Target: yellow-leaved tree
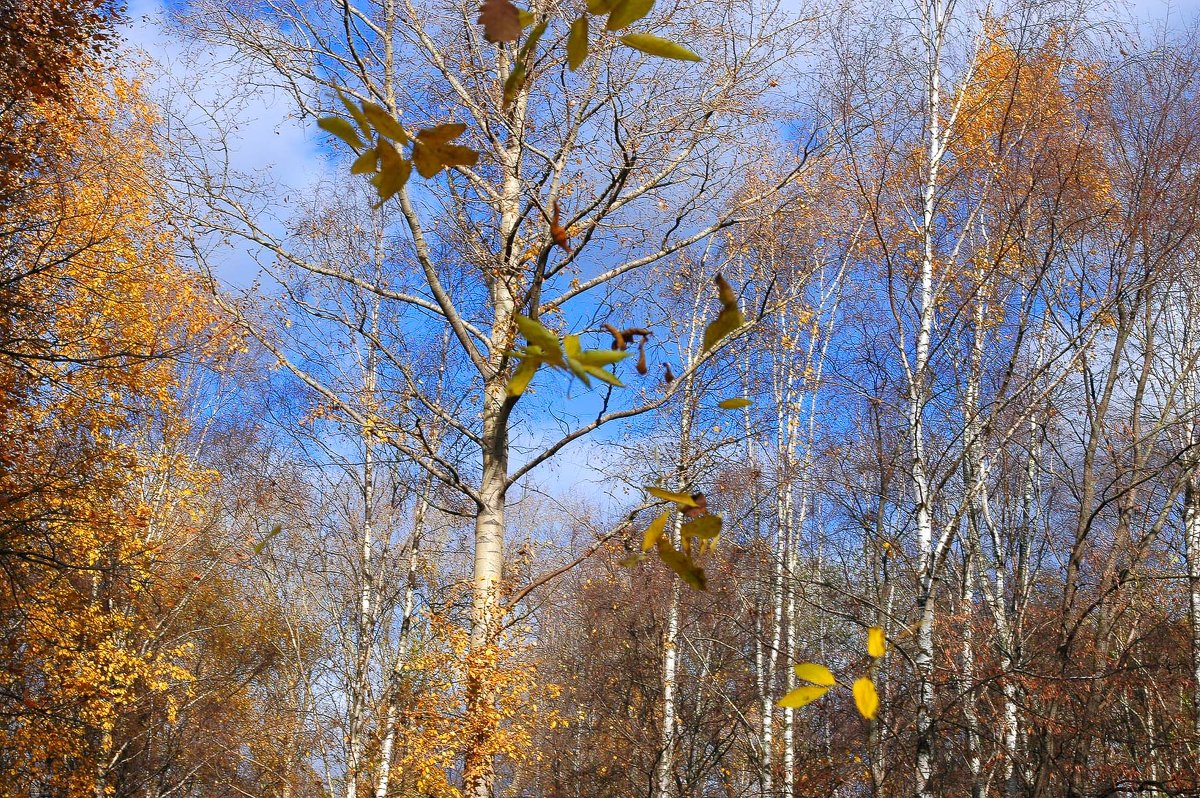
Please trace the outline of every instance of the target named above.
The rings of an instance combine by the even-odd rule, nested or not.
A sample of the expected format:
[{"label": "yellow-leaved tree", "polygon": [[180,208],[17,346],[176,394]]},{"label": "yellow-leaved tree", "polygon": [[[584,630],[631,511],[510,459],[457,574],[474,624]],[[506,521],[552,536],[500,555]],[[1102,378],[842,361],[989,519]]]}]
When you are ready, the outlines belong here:
[{"label": "yellow-leaved tree", "polygon": [[[156,154],[151,135],[155,119],[137,84],[97,61],[77,70],[69,104],[53,98],[23,97],[25,119],[33,129],[52,130],[53,144],[26,172],[9,178],[15,186],[0,229],[0,585],[0,710],[7,718],[0,728],[0,795],[109,795],[109,774],[118,757],[112,729],[145,695],[167,696],[189,678],[178,662],[189,643],[155,641],[153,616],[139,610],[155,586],[154,551],[162,542],[157,514],[173,504],[157,501],[141,490],[152,471],[165,465],[158,452],[165,436],[186,433],[176,401],[181,359],[207,360],[224,346],[217,321],[195,280],[174,264],[167,224],[151,187]],[[202,487],[207,477],[196,468],[189,491]],[[174,707],[166,700],[161,711],[169,719]]]}]

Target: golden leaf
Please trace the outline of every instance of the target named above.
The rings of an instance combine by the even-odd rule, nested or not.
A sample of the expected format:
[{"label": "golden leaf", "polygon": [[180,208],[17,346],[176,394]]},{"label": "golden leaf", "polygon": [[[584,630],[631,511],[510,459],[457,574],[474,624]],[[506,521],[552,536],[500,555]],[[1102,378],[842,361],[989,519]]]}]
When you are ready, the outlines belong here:
[{"label": "golden leaf", "polygon": [[649,34],[628,34],[618,39],[627,46],[650,55],[677,60],[694,61],[701,61],[701,57],[684,47],[666,39]]},{"label": "golden leaf", "polygon": [[853,690],[856,707],[862,716],[869,720],[873,719],[877,713],[879,706],[879,698],[875,687],[871,679],[865,677],[857,679],[853,686]]},{"label": "golden leaf", "polygon": [[797,678],[818,685],[829,687],[835,686],[836,680],[832,672],[826,667],[816,663],[807,662],[794,665],[794,670]]},{"label": "golden leaf", "polygon": [[870,627],[868,630],[868,654],[874,658],[879,658],[884,656],[886,652],[886,639],[883,627]]},{"label": "golden leaf", "polygon": [[362,102],[363,113],[377,132],[381,135],[399,143],[404,144],[409,141],[409,137],[401,125],[385,110],[379,105],[369,102]]},{"label": "golden leaf", "polygon": [[795,688],[782,697],[776,705],[786,708],[798,709],[822,697],[829,691],[830,687],[808,685]]},{"label": "golden leaf", "polygon": [[472,166],[478,161],[478,153],[467,147],[447,143],[466,131],[466,126],[459,123],[448,123],[419,131],[412,148],[412,160],[419,174],[428,179],[433,177],[444,168],[457,165]]},{"label": "golden leaf", "polygon": [[518,329],[530,344],[537,346],[541,351],[547,362],[563,365],[562,360],[562,351],[557,336],[537,321],[524,315],[517,315],[515,319]]},{"label": "golden leaf", "polygon": [[535,373],[539,362],[534,358],[525,358],[515,370],[506,387],[506,396],[515,397],[523,394]]},{"label": "golden leaf", "polygon": [[739,409],[747,407],[753,404],[751,400],[744,398],[731,398],[723,400],[718,403],[718,407],[722,409]]},{"label": "golden leaf", "polygon": [[606,23],[606,29],[610,31],[618,31],[648,15],[654,6],[654,0],[618,0],[618,2],[614,5]]},{"label": "golden leaf", "polygon": [[379,154],[375,148],[369,148],[356,158],[351,167],[351,174],[365,174],[374,173],[378,168]]},{"label": "golden leaf", "polygon": [[657,542],[657,549],[660,559],[686,583],[695,589],[702,591],[707,591],[706,579],[703,569],[696,565],[689,557],[678,551],[661,536]]},{"label": "golden leaf", "polygon": [[716,538],[720,534],[722,526],[722,520],[719,516],[711,515],[703,515],[685,523],[681,529],[681,536],[685,539],[689,538],[710,539]]},{"label": "golden leaf", "polygon": [[256,544],[253,548],[254,553],[257,555],[262,553],[268,543],[275,537],[281,533],[282,529],[281,524],[275,524],[264,538]]},{"label": "golden leaf", "polygon": [[695,507],[696,503],[690,494],[672,492],[661,488],[650,486],[645,486],[644,489],[651,495],[657,498],[675,503],[681,507]]},{"label": "golden leaf", "polygon": [[584,15],[575,20],[570,27],[566,48],[569,69],[574,72],[583,64],[587,57],[589,48],[589,28],[588,17]]},{"label": "golden leaf", "polygon": [[354,126],[348,121],[340,117],[331,116],[318,119],[318,126],[322,129],[338,138],[357,151],[365,146],[358,136]]},{"label": "golden leaf", "polygon": [[669,517],[669,512],[663,512],[652,521],[644,533],[642,544],[642,552],[648,551],[657,544],[657,542],[665,530],[665,526]]}]

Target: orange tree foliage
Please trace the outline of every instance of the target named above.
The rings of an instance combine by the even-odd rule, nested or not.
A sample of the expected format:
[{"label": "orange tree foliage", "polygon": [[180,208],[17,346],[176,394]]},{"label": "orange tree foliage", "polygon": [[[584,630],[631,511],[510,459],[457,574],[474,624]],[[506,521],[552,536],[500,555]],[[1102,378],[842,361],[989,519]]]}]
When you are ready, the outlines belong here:
[{"label": "orange tree foliage", "polygon": [[25,171],[31,164],[53,152],[53,130],[30,106],[31,101],[51,101],[64,105],[72,104],[72,88],[93,57],[107,50],[115,40],[113,23],[123,9],[112,0],[0,0],[0,115],[0,210],[16,201]]},{"label": "orange tree foliage", "polygon": [[24,98],[32,125],[54,130],[54,150],[20,178],[28,188],[5,212],[0,268],[3,279],[0,328],[0,654],[0,795],[75,795],[106,790],[104,764],[112,758],[113,726],[136,696],[166,692],[189,677],[177,663],[190,644],[147,645],[154,621],[138,612],[140,597],[152,583],[158,505],[141,489],[159,463],[147,450],[147,429],[169,429],[177,415],[178,360],[186,345],[189,356],[204,359],[216,353],[221,338],[198,283],[174,263],[168,229],[149,182],[156,155],[150,136],[154,118],[135,84],[96,64],[80,74],[69,106],[50,96]]}]

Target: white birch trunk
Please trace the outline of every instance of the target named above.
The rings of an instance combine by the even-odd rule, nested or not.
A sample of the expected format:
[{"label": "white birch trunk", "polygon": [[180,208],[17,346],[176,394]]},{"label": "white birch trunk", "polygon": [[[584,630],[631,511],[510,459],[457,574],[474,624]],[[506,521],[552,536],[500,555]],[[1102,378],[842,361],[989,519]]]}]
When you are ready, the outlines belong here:
[{"label": "white birch trunk", "polygon": [[[660,743],[660,754],[655,781],[654,798],[667,798],[671,795],[674,772],[676,726],[676,707],[679,612],[681,589],[680,579],[671,573],[671,590],[664,633],[662,682],[663,698],[663,716]],[[690,466],[689,455],[693,408],[693,387],[690,380],[683,390],[680,426],[680,454],[677,490],[687,491],[687,473]],[[676,512],[671,527],[672,543],[678,548],[681,544],[682,516]]]}]

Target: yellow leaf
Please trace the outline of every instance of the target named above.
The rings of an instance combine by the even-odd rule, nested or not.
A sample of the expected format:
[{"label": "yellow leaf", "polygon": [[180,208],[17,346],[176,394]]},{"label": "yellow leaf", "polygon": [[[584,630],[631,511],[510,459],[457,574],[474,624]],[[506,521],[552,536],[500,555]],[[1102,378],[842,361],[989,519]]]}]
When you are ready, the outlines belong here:
[{"label": "yellow leaf", "polygon": [[369,102],[362,102],[363,113],[378,133],[402,144],[409,142],[409,137],[401,125],[385,110],[379,105]]},{"label": "yellow leaf", "polygon": [[655,0],[618,0],[612,10],[606,23],[606,29],[610,31],[618,31],[643,18],[652,10]]},{"label": "yellow leaf", "polygon": [[744,398],[728,398],[718,403],[718,407],[722,409],[738,409],[747,407],[753,404],[751,400]]},{"label": "yellow leaf", "polygon": [[544,355],[547,362],[559,365],[565,365],[562,360],[562,351],[557,337],[537,321],[524,315],[517,315],[515,321],[520,332],[530,344],[538,347]]},{"label": "yellow leaf", "polygon": [[586,4],[588,12],[595,15],[600,15],[609,13],[614,7],[616,0],[586,0]]},{"label": "yellow leaf", "polygon": [[421,130],[417,136],[412,149],[412,160],[419,174],[428,179],[433,177],[444,168],[457,165],[472,166],[478,161],[478,153],[467,147],[447,143],[465,131],[466,126],[458,123],[452,123]]},{"label": "yellow leaf", "polygon": [[854,697],[857,709],[863,717],[869,720],[874,719],[879,707],[879,698],[875,687],[871,679],[864,677],[856,680],[853,686]]},{"label": "yellow leaf", "polygon": [[581,362],[588,365],[597,366],[609,365],[620,361],[630,356],[631,353],[623,351],[608,349],[593,349],[580,352],[576,356]]},{"label": "yellow leaf", "polygon": [[704,540],[716,538],[720,534],[722,526],[722,519],[715,515],[703,515],[687,522],[681,527],[681,536],[685,539],[694,537]]},{"label": "yellow leaf", "polygon": [[257,555],[262,553],[269,541],[281,533],[282,529],[281,524],[275,524],[263,539],[253,547],[253,551]]},{"label": "yellow leaf", "polygon": [[369,139],[372,138],[371,127],[366,117],[360,108],[356,105],[339,89],[335,89],[337,95],[342,103],[357,125],[363,136]]},{"label": "yellow leaf", "polygon": [[589,374],[584,365],[567,353],[565,357],[566,365],[570,372],[584,383],[584,385],[590,388],[591,386]]},{"label": "yellow leaf", "polygon": [[351,167],[351,174],[367,174],[377,171],[379,158],[378,151],[374,148],[369,148],[356,158]]},{"label": "yellow leaf", "polygon": [[697,507],[696,503],[689,494],[671,492],[657,487],[649,486],[643,488],[651,495],[657,498],[675,503],[682,507]]},{"label": "yellow leaf", "polygon": [[618,39],[625,45],[650,55],[677,60],[694,61],[701,61],[701,57],[684,47],[666,39],[649,34],[628,34]]},{"label": "yellow leaf", "polygon": [[376,186],[380,199],[376,207],[380,206],[403,188],[411,173],[412,163],[404,158],[388,140],[380,138],[375,149],[379,157],[379,173],[372,179],[372,183]]},{"label": "yellow leaf", "polygon": [[529,54],[533,52],[548,26],[549,20],[543,20],[540,24],[535,27],[530,33],[521,48],[518,55],[518,59],[521,63],[525,63]]},{"label": "yellow leaf", "polygon": [[735,306],[726,306],[721,311],[716,319],[706,327],[702,345],[704,351],[708,351],[722,339],[745,324],[745,319],[741,311]]},{"label": "yellow leaf", "polygon": [[635,566],[646,559],[646,555],[640,552],[636,552],[629,555],[618,562],[619,565],[623,567],[630,568]]},{"label": "yellow leaf", "polygon": [[886,652],[886,640],[883,628],[879,627],[870,627],[868,630],[868,654],[875,659],[884,656]]},{"label": "yellow leaf", "polygon": [[642,551],[645,552],[653,548],[665,530],[665,526],[669,517],[669,512],[663,512],[652,521],[644,533],[642,544]]},{"label": "yellow leaf", "polygon": [[507,384],[506,391],[507,396],[513,397],[522,395],[534,375],[538,366],[538,361],[533,358],[525,358],[514,371],[512,376]]},{"label": "yellow leaf", "polygon": [[322,129],[338,138],[356,150],[362,149],[364,145],[358,136],[353,125],[348,121],[340,117],[331,116],[318,119],[318,126]]},{"label": "yellow leaf", "polygon": [[707,591],[706,579],[703,569],[696,565],[689,557],[678,551],[661,536],[657,542],[657,549],[660,559],[686,583],[695,589],[702,591]]},{"label": "yellow leaf", "polygon": [[517,62],[514,66],[505,82],[503,89],[503,107],[507,108],[511,106],[524,83],[527,72],[523,62]]},{"label": "yellow leaf", "polygon": [[589,26],[587,16],[585,15],[575,20],[570,27],[566,48],[569,69],[574,72],[583,64],[587,57],[589,45]]},{"label": "yellow leaf", "polygon": [[795,665],[794,669],[796,676],[800,679],[814,684],[828,687],[832,687],[837,681],[831,671],[826,667],[816,663],[806,662]]},{"label": "yellow leaf", "polygon": [[610,372],[600,367],[584,363],[582,368],[588,373],[615,387],[624,387],[623,383],[614,375]]},{"label": "yellow leaf", "polygon": [[829,687],[809,685],[798,687],[789,692],[778,701],[776,705],[786,708],[798,709],[822,697],[829,691]]},{"label": "yellow leaf", "polygon": [[466,131],[466,125],[461,123],[445,123],[433,127],[420,130],[417,137],[422,143],[429,145],[439,145],[444,144],[456,138]]},{"label": "yellow leaf", "polygon": [[525,9],[518,7],[518,19],[521,26],[523,28],[533,24],[536,20],[536,15]]}]

